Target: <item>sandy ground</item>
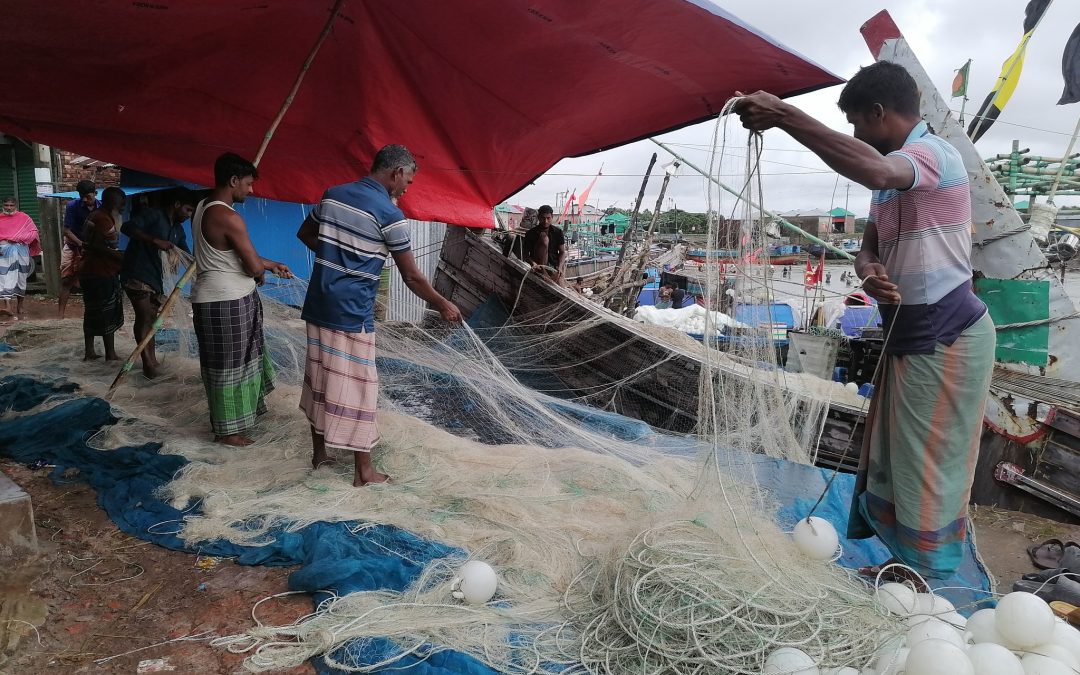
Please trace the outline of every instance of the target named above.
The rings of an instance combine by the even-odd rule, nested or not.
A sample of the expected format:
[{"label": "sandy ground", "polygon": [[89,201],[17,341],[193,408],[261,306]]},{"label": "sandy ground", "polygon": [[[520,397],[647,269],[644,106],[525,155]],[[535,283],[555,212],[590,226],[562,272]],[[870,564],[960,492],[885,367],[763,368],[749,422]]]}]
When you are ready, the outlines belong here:
[{"label": "sandy ground", "polygon": [[[243,567],[227,561],[170,551],[122,534],[97,505],[94,491],[83,483],[53,484],[46,469],[34,470],[18,464],[0,461],[0,468],[32,496],[41,554],[15,570],[7,568],[0,575],[0,644],[0,675],[30,673],[240,673],[242,656],[211,647],[204,641],[161,643],[184,636],[208,632],[224,635],[237,633],[252,625],[251,608],[258,600],[285,591],[289,568]],[[976,507],[972,513],[979,552],[1003,592],[1024,572],[1033,571],[1025,548],[1050,537],[1080,542],[1080,528],[989,507]],[[267,623],[289,622],[312,610],[308,596],[291,596],[263,603],[258,618]],[[26,318],[55,317],[55,303],[29,298],[26,307]],[[73,297],[68,316],[81,315],[81,299]],[[287,672],[308,674],[314,670],[307,665]],[[0,325],[0,336],[11,323]]]}]

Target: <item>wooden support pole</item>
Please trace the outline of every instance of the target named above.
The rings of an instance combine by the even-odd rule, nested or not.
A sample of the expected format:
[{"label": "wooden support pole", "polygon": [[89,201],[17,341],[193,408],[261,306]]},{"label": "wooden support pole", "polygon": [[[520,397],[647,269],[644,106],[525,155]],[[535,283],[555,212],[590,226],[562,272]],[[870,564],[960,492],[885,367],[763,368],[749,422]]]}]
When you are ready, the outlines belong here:
[{"label": "wooden support pole", "polygon": [[610,292],[605,305],[611,308],[617,293],[613,289],[620,288],[620,283],[625,271],[623,267],[624,259],[635,230],[641,206],[646,188],[651,176],[651,172],[657,160],[657,154],[653,153],[642,181],[635,203],[630,222],[624,232],[624,238],[608,288]]},{"label": "wooden support pole", "polygon": [[631,303],[635,294],[640,292],[640,289],[643,285],[640,275],[650,250],[652,236],[658,223],[667,189],[671,179],[678,169],[680,162],[676,160],[670,170],[665,171],[665,175],[649,227],[643,238],[642,248],[635,263],[631,268],[631,277],[629,281],[634,284],[627,290],[622,302],[622,306],[619,311],[624,311],[631,308]]},{"label": "wooden support pole", "polygon": [[[264,137],[253,163],[258,166],[276,130],[292,103],[317,53],[329,34],[333,24],[339,14],[345,0],[337,0],[323,29],[304,62],[290,91]],[[161,327],[179,296],[183,287],[196,272],[196,264],[193,260],[189,267],[177,282],[174,288],[155,319],[152,328],[124,363],[106,394],[106,399],[110,398],[126,374],[132,368],[134,363]]]}]

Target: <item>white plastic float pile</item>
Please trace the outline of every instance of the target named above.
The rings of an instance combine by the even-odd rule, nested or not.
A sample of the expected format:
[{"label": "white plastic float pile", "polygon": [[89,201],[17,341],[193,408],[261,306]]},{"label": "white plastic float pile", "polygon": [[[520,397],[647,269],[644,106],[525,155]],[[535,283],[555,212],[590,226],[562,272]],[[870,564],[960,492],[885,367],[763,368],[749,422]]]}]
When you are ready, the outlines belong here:
[{"label": "white plastic float pile", "polygon": [[[820,669],[812,657],[800,650],[788,647],[777,649],[768,656],[763,671],[764,675],[1073,675],[1080,672],[1080,631],[1055,616],[1045,601],[1031,593],[1013,592],[1000,599],[996,608],[978,610],[968,620],[959,614],[947,599],[928,593],[918,593],[910,586],[897,583],[885,583],[875,592],[878,603],[891,614],[903,618],[908,629],[904,637],[898,637],[861,670],[851,667]],[[817,517],[810,517],[799,521],[792,534],[795,547],[812,559],[829,560],[835,557],[839,537],[829,522]]]}]

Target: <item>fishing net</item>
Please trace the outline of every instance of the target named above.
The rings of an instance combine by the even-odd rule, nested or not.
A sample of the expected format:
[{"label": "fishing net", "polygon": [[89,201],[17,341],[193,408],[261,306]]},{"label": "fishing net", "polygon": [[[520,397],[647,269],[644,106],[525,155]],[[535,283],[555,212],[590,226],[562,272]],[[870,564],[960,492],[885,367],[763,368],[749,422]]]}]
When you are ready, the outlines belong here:
[{"label": "fishing net", "polygon": [[[189,304],[182,300],[157,338],[163,374],[152,382],[134,371],[111,399],[118,421],[92,439],[100,450],[152,441],[191,460],[163,490],[163,497],[187,514],[181,522],[158,524],[192,544],[219,539],[252,546],[318,521],[390,524],[454,547],[463,555],[431,564],[410,589],[332,596],[312,614],[288,626],[255,626],[245,634],[223,638],[218,644],[249,655],[245,663],[253,671],[283,669],[318,655],[342,670],[369,671],[445,649],[461,650],[498,670],[511,673],[760,672],[766,656],[781,645],[801,648],[824,666],[864,665],[899,627],[874,604],[864,587],[835,565],[805,558],[773,522],[773,497],[758,486],[750,458],[762,455],[809,463],[832,400],[859,406],[841,386],[781,369],[772,321],[744,328],[721,350],[665,328],[645,326],[565,294],[562,301],[534,310],[518,305],[525,285],[549,283],[526,274],[515,297],[501,303],[506,317],[477,327],[445,325],[430,311],[421,324],[383,323],[377,329],[381,442],[374,452],[375,466],[393,476],[393,483],[357,489],[351,483],[351,456],[340,456],[338,466],[311,469],[309,425],[298,408],[306,350],[305,326],[298,316],[306,288],[302,280],[263,287],[266,338],[278,376],[252,447],[230,449],[211,443]],[[702,275],[706,304],[722,308],[727,289],[743,299],[761,298],[766,317],[770,273],[758,252],[769,245],[761,213],[708,190],[711,249],[736,243],[740,257],[721,274],[707,266]],[[76,381],[88,395],[104,395],[117,364],[80,361],[81,324],[69,321],[21,324],[8,338],[21,349],[5,362],[10,370]],[[697,364],[700,376],[672,405],[688,421],[680,433],[668,432],[620,415],[627,390],[670,360]],[[467,557],[488,561],[500,575],[496,601],[468,606],[450,597],[456,572]],[[740,172],[751,199],[760,199],[754,143],[739,158],[724,155],[726,127],[718,122],[711,173]],[[666,344],[659,359],[595,341],[596,332],[614,324],[640,339]],[[597,378],[588,388],[566,374],[613,355],[623,360],[622,376]],[[362,646],[386,638],[392,646],[374,663],[335,649],[345,644]],[[704,335],[718,335],[717,317],[706,311]]]}]

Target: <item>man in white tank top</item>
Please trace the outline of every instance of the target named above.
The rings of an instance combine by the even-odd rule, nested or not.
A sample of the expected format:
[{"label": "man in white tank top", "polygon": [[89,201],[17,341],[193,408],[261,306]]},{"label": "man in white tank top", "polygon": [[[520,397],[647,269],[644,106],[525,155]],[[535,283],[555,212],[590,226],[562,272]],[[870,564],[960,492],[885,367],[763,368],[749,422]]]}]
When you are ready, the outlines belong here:
[{"label": "man in white tank top", "polygon": [[252,191],[252,185],[258,174],[252,163],[232,153],[226,153],[215,161],[215,187],[209,198],[200,203],[192,220],[193,249],[197,271],[191,294],[194,327],[198,339],[201,373],[209,404],[211,425],[216,442],[244,447],[254,442],[249,435],[257,417],[266,411],[264,398],[273,388],[274,371],[264,343],[262,307],[256,286],[262,283],[266,271],[284,278],[294,277],[286,265],[259,256],[248,234],[244,220],[233,208],[233,203],[242,203]]}]

